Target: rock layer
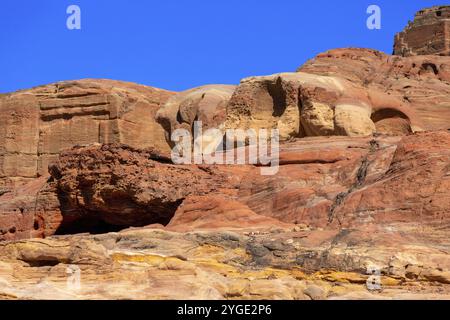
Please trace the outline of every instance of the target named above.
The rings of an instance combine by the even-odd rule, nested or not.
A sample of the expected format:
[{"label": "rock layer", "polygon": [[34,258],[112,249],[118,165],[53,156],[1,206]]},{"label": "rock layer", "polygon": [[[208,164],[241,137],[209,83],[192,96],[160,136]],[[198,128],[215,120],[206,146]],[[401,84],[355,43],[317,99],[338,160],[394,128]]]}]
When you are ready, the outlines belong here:
[{"label": "rock layer", "polygon": [[394,54],[403,56],[422,55],[450,55],[450,6],[437,6],[424,9],[416,13],[414,21],[409,23],[405,30],[399,33],[395,37],[394,50]]},{"label": "rock layer", "polygon": [[[300,139],[282,145],[280,152],[280,168],[275,176],[262,176],[258,167],[247,165],[238,166],[202,165],[172,165],[169,158],[151,150],[139,150],[123,145],[101,145],[75,148],[62,153],[57,163],[50,167],[51,179],[26,184],[20,191],[20,197],[0,196],[5,207],[20,203],[21,213],[15,216],[39,218],[37,228],[32,218],[27,218],[28,231],[34,231],[34,235],[50,235],[55,233],[100,232],[119,230],[128,226],[142,226],[155,223],[171,226],[184,226],[188,230],[191,223],[196,228],[220,227],[239,228],[244,225],[239,219],[255,220],[255,225],[305,224],[325,228],[353,227],[378,222],[405,222],[430,223],[447,223],[449,219],[448,181],[450,131],[415,133],[406,137],[332,138],[316,138]],[[15,225],[4,223],[2,240],[13,237],[7,230]]]},{"label": "rock layer", "polygon": [[[164,130],[154,119],[157,111],[172,94],[171,92],[135,84],[109,80],[82,80],[62,82],[0,96],[0,108],[2,115],[0,119],[0,179],[17,177],[33,178],[47,174],[47,166],[63,150],[79,144],[120,142],[137,147],[154,147],[164,151],[169,150],[164,137]],[[3,181],[3,185],[9,184]]]},{"label": "rock layer", "polygon": [[[225,231],[201,231],[181,233],[147,229],[133,230],[97,235],[81,235],[63,236],[0,244],[0,297],[4,299],[245,299],[295,299],[299,300],[348,299],[450,299],[450,264],[448,252],[448,242],[439,244],[427,237],[445,234],[437,229],[417,229],[396,227],[397,231],[393,237],[393,226],[380,227],[375,229],[330,231],[310,229],[260,231],[249,233]],[[381,274],[377,281],[381,290],[368,290],[366,283],[369,279],[368,270],[375,270]],[[406,231],[410,236],[398,236]]]},{"label": "rock layer", "polygon": [[[372,120],[379,131],[398,133],[398,129],[403,133],[408,126],[408,122],[412,122],[412,131],[423,129],[429,130],[448,129],[450,120],[450,57],[426,55],[408,57],[392,56],[375,50],[352,48],[346,49],[334,49],[321,54],[306,63],[297,70],[302,73],[307,73],[330,77],[339,77],[349,81],[353,84],[362,86],[369,92],[380,92],[384,94],[371,94],[372,103],[376,105],[377,109],[372,115]],[[404,110],[413,110],[412,115]]]}]

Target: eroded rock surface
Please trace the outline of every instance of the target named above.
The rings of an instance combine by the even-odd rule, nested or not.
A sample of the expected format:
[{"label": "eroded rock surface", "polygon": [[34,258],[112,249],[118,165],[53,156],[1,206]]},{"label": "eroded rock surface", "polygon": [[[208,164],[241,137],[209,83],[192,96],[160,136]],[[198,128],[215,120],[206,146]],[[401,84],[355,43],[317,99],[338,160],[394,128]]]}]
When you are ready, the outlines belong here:
[{"label": "eroded rock surface", "polygon": [[423,129],[420,119],[416,117],[414,110],[400,99],[390,96],[378,88],[368,89],[359,83],[348,80],[338,74],[328,75],[318,75],[308,71],[306,72],[276,74],[271,76],[253,77],[242,80],[232,97],[228,105],[226,127],[233,129],[252,129],[277,128],[280,132],[280,140],[285,141],[294,137],[342,135],[347,136],[368,136],[374,133],[387,133],[404,134]]},{"label": "eroded rock surface", "polygon": [[[422,223],[422,219],[443,223],[449,219],[448,172],[450,165],[450,131],[423,132],[407,136],[351,137],[323,137],[300,139],[282,145],[280,152],[280,169],[274,176],[261,176],[259,167],[248,165],[235,166],[219,165],[173,165],[167,157],[151,150],[141,150],[122,145],[98,145],[76,148],[62,153],[57,162],[50,167],[51,179],[47,181],[41,180],[26,185],[21,192],[24,210],[23,217],[31,215],[46,218],[37,225],[44,227],[43,234],[70,233],[67,229],[95,232],[96,228],[108,227],[120,229],[129,226],[142,226],[155,223],[172,226],[185,224],[188,230],[191,222],[198,228],[219,227],[241,228],[240,216],[255,220],[255,225],[274,224],[306,224],[316,227],[347,227],[389,221]],[[27,220],[29,229],[36,227]],[[7,193],[0,198],[8,199]]]},{"label": "eroded rock surface", "polygon": [[[68,81],[0,96],[0,299],[390,299],[450,299],[450,111],[450,61],[448,55],[448,6],[424,10],[396,39],[396,57],[373,50],[348,48],[328,51],[309,61],[296,72],[246,78],[237,86],[209,85],[176,94],[171,92],[133,84],[107,80]],[[200,138],[205,155],[214,152],[215,141],[222,142],[224,129],[279,129],[281,137],[278,173],[272,176],[261,175],[261,165],[175,165],[169,156],[172,133],[177,129],[186,129],[192,134],[195,120],[202,120],[204,129],[217,128],[219,132],[204,134]],[[240,150],[248,151],[256,146],[250,145]]]},{"label": "eroded rock surface", "polygon": [[156,112],[173,93],[167,91],[130,83],[108,80],[82,80],[62,82],[0,96],[0,178],[5,186],[12,177],[33,178],[47,174],[48,164],[58,156],[59,152],[78,144],[103,143],[124,143],[136,147],[154,147],[163,151],[169,150],[164,134],[164,130],[155,120]]},{"label": "eroded rock surface", "polygon": [[[378,106],[371,117],[378,131],[396,134],[407,131],[408,125],[413,124],[412,131],[423,129],[429,130],[448,129],[450,120],[450,56],[421,55],[409,57],[391,56],[375,50],[352,48],[346,49],[334,49],[318,55],[299,68],[299,72],[331,77],[339,77],[366,88],[367,92],[381,92],[384,94],[371,94],[372,103]],[[416,116],[412,115],[405,110],[413,110]]]},{"label": "eroded rock surface", "polygon": [[[198,141],[201,139],[202,144],[201,149],[207,151],[209,145],[218,145],[217,140],[221,140],[221,135],[226,117],[226,107],[236,87],[232,85],[208,85],[178,93],[170,98],[158,112],[156,118],[159,123],[165,128],[166,134],[166,139],[169,145],[174,146],[172,139],[172,135],[176,129],[184,129],[191,134],[192,142],[196,139]],[[197,132],[195,132],[195,122],[201,122],[201,127],[197,126]],[[213,130],[217,130],[218,134],[208,134],[208,130]]]},{"label": "eroded rock surface", "polygon": [[162,126],[156,122],[155,117],[158,110],[173,93],[163,90],[131,83],[109,80],[87,80],[67,81],[43,86],[0,96],[0,235],[0,239],[25,238],[48,235],[45,230],[55,230],[61,222],[60,202],[56,193],[47,189],[48,165],[57,158],[61,151],[77,145],[97,143],[125,143],[131,146],[144,148],[149,147],[166,152],[170,150],[165,138],[165,132]]},{"label": "eroded rock surface", "polygon": [[[5,243],[0,243],[0,297],[4,299],[230,299],[417,299],[425,298],[444,299],[450,297],[450,264],[447,243],[434,246],[432,240],[423,240],[425,235],[431,235],[434,230],[410,229],[398,226],[393,237],[393,227],[380,227],[370,230],[344,229],[340,231],[326,231],[315,229],[278,229],[248,233],[232,231],[199,231],[187,233],[177,233],[151,229],[131,230],[99,235],[74,235]],[[381,274],[379,281],[381,290],[369,290],[366,283],[369,278],[367,271],[375,267]],[[414,236],[400,236],[404,231],[411,235],[413,230],[419,232]],[[73,281],[78,275],[80,282]]]},{"label": "eroded rock surface", "polygon": [[167,225],[184,199],[188,196],[211,194],[233,189],[232,183],[228,183],[228,176],[212,170],[204,170],[200,167],[193,165],[179,166],[171,164],[171,159],[151,150],[137,150],[125,145],[116,145],[112,144],[78,148],[62,153],[57,163],[50,167],[53,181],[49,183],[54,188],[60,199],[63,219],[61,226],[56,232],[61,233],[74,233],[82,231],[98,232],[105,228],[112,230],[132,226],[143,226],[156,223]]}]

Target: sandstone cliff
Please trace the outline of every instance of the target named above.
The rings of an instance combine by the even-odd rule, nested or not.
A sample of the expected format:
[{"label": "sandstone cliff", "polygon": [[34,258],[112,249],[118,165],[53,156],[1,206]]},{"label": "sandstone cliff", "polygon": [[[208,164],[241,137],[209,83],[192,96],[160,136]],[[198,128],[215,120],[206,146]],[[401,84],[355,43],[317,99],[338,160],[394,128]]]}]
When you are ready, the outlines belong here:
[{"label": "sandstone cliff", "polygon": [[[450,299],[450,59],[448,51],[449,8],[442,6],[421,11],[402,33],[396,36],[395,56],[373,50],[352,48],[330,50],[310,60],[295,72],[245,78],[236,86],[208,85],[176,93],[141,85],[109,80],[66,81],[0,96],[0,297],[6,299],[361,299]],[[238,165],[174,164],[170,156],[172,134],[177,128],[193,132],[194,121],[202,121],[205,129],[218,128],[219,134],[200,136],[207,152],[212,152],[210,145],[221,140],[225,129],[280,129],[279,173],[271,176],[260,175],[260,165]],[[68,286],[67,272],[77,267],[81,280],[79,286]],[[379,274],[379,289],[374,289],[366,284],[375,269]],[[256,146],[247,145],[241,148],[247,152]]]}]

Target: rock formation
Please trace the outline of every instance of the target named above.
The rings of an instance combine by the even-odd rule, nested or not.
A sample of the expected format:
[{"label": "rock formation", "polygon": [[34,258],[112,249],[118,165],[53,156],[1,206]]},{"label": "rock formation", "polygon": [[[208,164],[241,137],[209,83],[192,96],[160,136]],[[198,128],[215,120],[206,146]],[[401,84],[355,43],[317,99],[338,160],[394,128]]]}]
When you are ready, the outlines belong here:
[{"label": "rock formation", "polygon": [[[422,130],[421,121],[417,118],[413,109],[401,99],[390,96],[378,88],[367,88],[360,83],[346,79],[338,73],[318,75],[306,67],[306,72],[276,74],[271,76],[255,77],[244,79],[236,90],[228,105],[226,127],[234,129],[239,128],[245,129],[276,128],[280,129],[280,140],[287,140],[295,137],[340,135],[349,136],[368,136],[374,133],[405,133]],[[392,118],[397,119],[391,125],[387,122]]]},{"label": "rock formation", "polygon": [[398,33],[395,37],[394,50],[394,54],[403,56],[424,55],[437,55],[450,56],[450,6],[436,6],[430,8],[424,9],[417,12],[413,22],[410,22],[403,32]]},{"label": "rock formation", "polygon": [[154,147],[168,151],[164,136],[164,131],[154,119],[157,111],[173,93],[167,91],[129,83],[107,80],[83,80],[63,82],[0,96],[0,109],[2,113],[0,120],[0,178],[11,177],[33,178],[47,174],[48,164],[55,158],[61,150],[80,144],[121,142],[137,147]]},{"label": "rock formation", "polygon": [[[318,55],[294,72],[245,78],[238,86],[209,85],[177,93],[140,85],[110,80],[83,80],[62,82],[0,96],[0,294],[0,299],[374,299],[450,299],[450,62],[448,42],[449,7],[435,7],[421,11],[413,22],[396,37],[395,56],[373,50],[353,48],[331,50]],[[280,133],[279,171],[273,176],[260,175],[262,163],[234,165],[174,164],[170,156],[172,133],[177,129],[185,129],[192,134],[197,120],[203,121],[203,129],[218,129],[199,136],[205,154],[216,151],[213,146],[224,139],[224,129],[278,129]],[[80,286],[68,286],[67,272],[80,272]],[[375,290],[366,284],[373,270],[379,273],[379,289]],[[248,153],[256,146],[249,144],[239,149]],[[223,155],[236,151],[232,148],[216,154]]]}]

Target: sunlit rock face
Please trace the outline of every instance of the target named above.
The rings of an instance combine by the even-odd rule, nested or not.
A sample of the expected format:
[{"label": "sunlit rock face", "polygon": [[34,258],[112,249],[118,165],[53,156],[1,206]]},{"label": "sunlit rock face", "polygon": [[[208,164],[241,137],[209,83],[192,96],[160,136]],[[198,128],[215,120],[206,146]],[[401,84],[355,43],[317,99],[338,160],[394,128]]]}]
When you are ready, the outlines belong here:
[{"label": "sunlit rock face", "polygon": [[[450,299],[450,57],[446,56],[448,7],[425,8],[397,39],[395,56],[374,50],[353,48],[331,50],[316,56],[294,72],[244,78],[239,85],[208,85],[177,93],[130,83],[108,80],[66,81],[0,96],[0,299],[386,299]],[[264,163],[225,165],[198,163],[175,164],[171,156],[172,134],[182,128],[189,136],[189,150],[200,142],[204,154],[215,152],[214,143],[230,141],[226,129],[252,130],[277,128],[280,135],[278,166],[274,175],[261,175]],[[247,155],[256,148],[250,142],[238,149]],[[202,133],[194,140],[195,122],[202,121]],[[235,144],[222,154],[235,156]],[[378,290],[371,287],[377,274]]]},{"label": "sunlit rock face", "polygon": [[[346,136],[368,136],[375,133],[404,134],[421,130],[423,126],[411,106],[400,99],[396,98],[377,88],[368,88],[357,82],[349,80],[337,73],[314,73],[314,66],[307,66],[307,72],[287,73],[243,79],[234,93],[228,105],[226,127],[236,129],[256,129],[265,128],[278,129],[280,133],[280,140],[285,141],[296,137],[341,135]],[[320,61],[316,63],[321,67]]]},{"label": "sunlit rock face", "polygon": [[173,93],[163,90],[131,83],[108,80],[81,80],[63,82],[47,85],[0,96],[0,177],[14,177],[33,178],[46,174],[48,165],[63,150],[78,144],[103,143],[124,143],[136,147],[154,147],[165,151],[170,150],[165,140],[163,128],[156,122],[155,117],[157,111]]}]

